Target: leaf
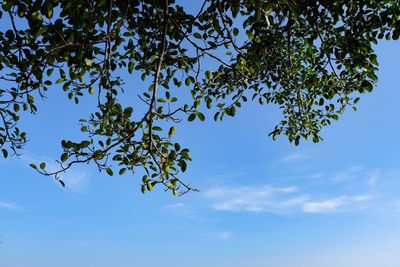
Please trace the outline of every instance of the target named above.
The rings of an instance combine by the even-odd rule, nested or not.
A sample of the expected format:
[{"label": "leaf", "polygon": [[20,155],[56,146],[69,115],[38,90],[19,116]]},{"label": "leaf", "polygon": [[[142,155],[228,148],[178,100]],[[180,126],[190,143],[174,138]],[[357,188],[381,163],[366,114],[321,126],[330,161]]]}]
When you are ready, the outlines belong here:
[{"label": "leaf", "polygon": [[171,137],[175,132],[175,128],[173,125],[169,130],[168,135],[170,139]]},{"label": "leaf", "polygon": [[41,163],[40,164],[40,168],[44,170],[46,168],[46,164],[47,163],[43,162]]},{"label": "leaf", "polygon": [[31,168],[32,166],[33,169],[37,169],[37,168],[36,164],[31,163],[29,164]]},{"label": "leaf", "polygon": [[87,141],[82,141],[80,145],[80,147],[85,148],[86,148],[90,145],[90,141],[85,140]]},{"label": "leaf", "polygon": [[91,66],[93,64],[93,60],[91,59],[87,59],[85,63],[86,66]]},{"label": "leaf", "polygon": [[175,143],[174,146],[175,150],[177,151],[181,150],[179,149],[181,148],[179,143]]},{"label": "leaf", "polygon": [[53,16],[53,7],[50,1],[47,2],[47,7],[45,16],[49,19],[51,19]]},{"label": "leaf", "polygon": [[126,168],[122,168],[121,170],[120,168],[119,175],[123,175],[126,171]]},{"label": "leaf", "polygon": [[[101,160],[104,156],[101,150],[96,150],[94,153],[93,158],[96,160]],[[102,144],[100,143],[99,143],[100,145]]]},{"label": "leaf", "polygon": [[205,72],[205,75],[207,79],[211,79],[212,77],[212,72],[208,70]]},{"label": "leaf", "polygon": [[59,83],[65,82],[64,81],[65,79],[64,78],[60,78],[56,80],[57,85]]},{"label": "leaf", "polygon": [[63,153],[61,156],[61,162],[64,162],[68,160],[69,156],[69,154],[67,153]]},{"label": "leaf", "polygon": [[186,86],[190,86],[191,82],[190,78],[188,76],[185,80],[185,84]]},{"label": "leaf", "polygon": [[134,66],[134,64],[131,60],[128,64],[128,72],[131,74],[133,72]]},{"label": "leaf", "polygon": [[109,176],[113,176],[113,172],[111,168],[107,168],[106,171]]},{"label": "leaf", "polygon": [[220,112],[216,112],[214,116],[214,121],[217,121],[219,116]]},{"label": "leaf", "polygon": [[196,118],[196,114],[193,113],[189,115],[188,120],[188,121],[192,121]]},{"label": "leaf", "polygon": [[205,117],[203,113],[198,113],[197,115],[200,120],[200,121],[204,121],[205,119]]},{"label": "leaf", "polygon": [[182,160],[180,160],[178,164],[180,167],[182,172],[185,172],[187,168],[187,166],[186,161]]},{"label": "leaf", "polygon": [[147,190],[150,191],[153,189],[153,186],[151,182],[149,181],[147,181],[146,184]]},{"label": "leaf", "polygon": [[234,117],[236,113],[236,109],[235,106],[231,106],[229,110],[229,114],[227,111],[227,114],[233,117],[233,115]]},{"label": "leaf", "polygon": [[8,151],[6,149],[2,149],[3,157],[6,158],[8,157]]},{"label": "leaf", "polygon": [[197,32],[196,32],[192,35],[197,39],[203,39],[201,34]]},{"label": "leaf", "polygon": [[42,21],[43,19],[43,18],[40,13],[36,11],[37,12],[32,13],[32,18],[37,19],[35,20]]},{"label": "leaf", "polygon": [[62,180],[58,180],[58,181],[62,186],[63,187],[65,188],[65,184]]},{"label": "leaf", "polygon": [[93,95],[95,92],[94,88],[92,87],[90,87],[89,90],[89,94]]}]

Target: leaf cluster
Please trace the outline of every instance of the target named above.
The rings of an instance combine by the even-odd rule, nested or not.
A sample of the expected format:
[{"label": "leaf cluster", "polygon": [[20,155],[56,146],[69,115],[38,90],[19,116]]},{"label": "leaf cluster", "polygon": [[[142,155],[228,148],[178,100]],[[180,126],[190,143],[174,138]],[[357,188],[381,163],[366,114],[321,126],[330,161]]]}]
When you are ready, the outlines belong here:
[{"label": "leaf cluster", "polygon": [[[15,155],[27,141],[26,133],[17,127],[20,112],[37,113],[36,98],[43,98],[49,88],[58,87],[65,91],[68,98],[77,104],[83,95],[93,95],[98,101],[93,113],[79,122],[86,139],[78,141],[63,140],[58,171],[48,171],[45,163],[31,166],[43,174],[55,177],[64,186],[60,176],[74,164],[92,163],[110,175],[143,168],[146,174],[142,179],[142,192],[149,191],[159,184],[175,195],[197,190],[179,178],[191,160],[189,150],[173,140],[176,125],[184,119],[206,121],[205,110],[210,109],[216,121],[228,116],[233,117],[246,102],[251,101],[261,104],[276,104],[282,112],[282,119],[269,135],[274,139],[282,133],[298,146],[302,138],[316,142],[321,140],[320,131],[339,117],[348,106],[354,108],[361,94],[372,90],[377,81],[378,60],[373,47],[380,39],[397,40],[400,35],[400,3],[394,0],[373,1],[369,0],[340,1],[272,0],[203,0],[197,12],[189,12],[188,4],[179,5],[173,0],[154,1],[150,0],[20,0],[1,0],[0,18],[10,27],[0,33],[0,79],[3,85],[0,91],[0,147],[5,158],[11,150]],[[124,95],[124,82],[118,73],[130,74],[139,73],[143,82],[134,89],[138,99],[127,106],[123,106],[120,100]],[[142,113],[134,111],[140,100],[148,108]]]}]

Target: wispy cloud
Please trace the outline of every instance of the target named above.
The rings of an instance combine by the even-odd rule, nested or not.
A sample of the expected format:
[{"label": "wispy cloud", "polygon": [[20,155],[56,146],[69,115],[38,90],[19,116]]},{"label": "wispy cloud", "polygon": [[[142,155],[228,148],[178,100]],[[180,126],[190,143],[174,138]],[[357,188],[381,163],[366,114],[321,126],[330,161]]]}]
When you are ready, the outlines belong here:
[{"label": "wispy cloud", "polygon": [[376,170],[372,172],[367,178],[367,184],[370,186],[375,186],[377,183],[379,179],[380,174],[380,170]]},{"label": "wispy cloud", "polygon": [[361,195],[357,196],[351,197],[346,196],[342,196],[324,200],[320,201],[309,201],[302,203],[302,211],[309,213],[322,213],[343,212],[364,209],[365,207],[364,203],[372,198],[371,196],[365,195]]},{"label": "wispy cloud", "polygon": [[201,230],[197,232],[195,232],[195,234],[197,237],[206,238],[212,240],[220,240],[222,241],[231,240],[233,236],[233,232],[225,229],[221,230],[213,230],[207,229],[209,230]]},{"label": "wispy cloud", "polygon": [[332,181],[337,182],[347,182],[359,178],[365,174],[362,173],[363,169],[363,168],[359,166],[353,166],[341,171],[340,171],[336,173],[332,176]]},{"label": "wispy cloud", "polygon": [[211,199],[216,200],[212,206],[215,210],[236,211],[262,212],[269,208],[272,208],[273,204],[271,201],[273,197],[279,194],[289,194],[294,192],[298,189],[294,187],[288,187],[276,188],[268,186],[263,186],[259,188],[244,187],[230,188],[213,188],[206,191],[204,195],[207,198]]},{"label": "wispy cloud", "polygon": [[17,210],[22,210],[22,208],[20,206],[15,203],[4,201],[0,201],[0,209]]},{"label": "wispy cloud", "polygon": [[167,204],[166,209],[175,211],[179,211],[183,209],[183,207],[184,209],[186,205],[183,203],[175,203],[173,204],[168,205]]},{"label": "wispy cloud", "polygon": [[228,231],[221,231],[216,233],[215,234],[216,238],[222,240],[227,240],[231,239],[232,235],[232,232]]},{"label": "wispy cloud", "polygon": [[[90,176],[88,172],[75,169],[71,169],[60,175],[60,179],[65,183],[67,189],[74,191],[79,191],[88,183]],[[53,159],[49,159],[49,158],[36,155],[30,155],[25,155],[21,158],[27,163],[35,163],[46,162],[46,168],[49,172],[54,171],[59,169],[59,165]]]},{"label": "wispy cloud", "polygon": [[260,187],[248,187],[226,188],[213,188],[206,191],[203,195],[212,201],[211,207],[215,210],[220,211],[250,212],[257,213],[269,212],[274,213],[325,213],[342,212],[358,210],[365,208],[367,203],[372,197],[368,195],[339,196],[322,199],[313,197],[309,194],[300,191],[295,187],[279,187],[264,186]]},{"label": "wispy cloud", "polygon": [[182,217],[182,218],[191,220],[195,221],[210,222],[216,220],[214,219],[209,217],[198,209],[194,208],[192,204],[187,204],[180,202],[176,203],[174,203],[164,206],[163,211],[175,215]]},{"label": "wispy cloud", "polygon": [[305,154],[301,153],[291,153],[289,154],[288,154],[284,156],[279,160],[282,162],[291,162],[301,160],[307,158],[307,156]]}]

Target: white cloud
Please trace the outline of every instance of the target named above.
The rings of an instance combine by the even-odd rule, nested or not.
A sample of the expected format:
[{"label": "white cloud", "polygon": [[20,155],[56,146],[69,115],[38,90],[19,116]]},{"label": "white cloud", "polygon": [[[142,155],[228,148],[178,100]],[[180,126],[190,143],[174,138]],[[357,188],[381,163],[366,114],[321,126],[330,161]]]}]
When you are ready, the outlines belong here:
[{"label": "white cloud", "polygon": [[341,212],[350,211],[358,209],[363,209],[365,205],[357,205],[367,201],[371,199],[371,196],[365,195],[360,195],[352,197],[345,196],[337,197],[321,201],[316,201],[308,202],[304,203],[303,207],[303,211],[307,213],[324,213]]},{"label": "white cloud", "polygon": [[[90,176],[86,171],[80,171],[76,169],[70,169],[63,173],[60,174],[60,179],[65,183],[67,190],[77,191],[81,190],[85,186],[89,180]],[[55,159],[50,159],[45,157],[34,155],[25,155],[22,157],[26,163],[34,163],[36,164],[42,162],[46,162],[46,170],[50,172],[52,171],[59,170],[60,166],[53,160]]]},{"label": "white cloud", "polygon": [[225,229],[220,229],[222,230],[201,230],[197,232],[193,233],[197,236],[202,238],[206,238],[212,240],[219,240],[224,241],[232,239],[234,233]]},{"label": "white cloud", "polygon": [[322,173],[316,173],[312,175],[311,178],[312,179],[320,179],[324,177],[324,174]]},{"label": "white cloud", "polygon": [[305,212],[310,213],[327,213],[335,211],[340,207],[345,204],[345,199],[342,197],[339,197],[335,198],[322,201],[316,202],[307,202],[303,204],[303,208],[301,209]]},{"label": "white cloud", "polygon": [[61,178],[65,183],[67,188],[76,191],[83,188],[87,183],[89,180],[89,175],[85,172],[81,172],[73,170],[68,170],[66,173],[61,176]]},{"label": "white cloud", "polygon": [[18,210],[21,210],[21,207],[14,203],[9,202],[5,201],[0,201],[0,209]]},{"label": "white cloud", "polygon": [[263,212],[267,210],[265,209],[273,208],[274,204],[270,201],[277,195],[281,195],[290,194],[297,191],[297,187],[279,187],[263,186],[258,188],[245,187],[229,188],[213,188],[206,191],[204,195],[207,198],[211,199],[216,200],[212,206],[215,210],[230,211],[240,211],[259,212]]},{"label": "white cloud", "polygon": [[173,204],[168,205],[167,204],[166,209],[176,211],[182,210],[185,206],[185,204],[183,203],[175,203]]},{"label": "white cloud", "polygon": [[342,171],[340,171],[334,174],[332,178],[332,181],[337,182],[346,182],[357,179],[358,178],[363,175],[362,170],[363,172],[363,168],[359,166],[354,166]]},{"label": "white cloud", "polygon": [[220,231],[222,232],[217,232],[216,235],[217,238],[223,240],[227,240],[231,239],[232,235],[232,232],[228,231]]},{"label": "white cloud", "polygon": [[304,159],[306,158],[306,155],[301,153],[292,153],[287,155],[286,155],[279,160],[282,162],[291,162]]},{"label": "white cloud", "polygon": [[343,196],[332,197],[323,199],[318,199],[314,198],[308,194],[301,192],[295,187],[279,187],[264,186],[260,187],[248,187],[226,188],[213,188],[206,191],[204,196],[212,201],[211,207],[215,210],[220,211],[243,212],[261,213],[265,212],[276,213],[324,213],[343,212],[364,209],[371,196],[367,195]]},{"label": "white cloud", "polygon": [[367,179],[367,183],[369,186],[373,186],[376,185],[379,179],[380,174],[380,170],[376,170],[370,174]]}]

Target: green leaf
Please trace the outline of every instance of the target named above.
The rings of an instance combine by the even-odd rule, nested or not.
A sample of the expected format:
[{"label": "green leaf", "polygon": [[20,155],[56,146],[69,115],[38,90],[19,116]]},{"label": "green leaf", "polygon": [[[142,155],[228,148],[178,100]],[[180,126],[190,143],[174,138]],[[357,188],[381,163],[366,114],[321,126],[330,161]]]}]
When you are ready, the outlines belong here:
[{"label": "green leaf", "polygon": [[56,80],[57,85],[58,84],[63,82],[66,80],[64,78],[60,78]]},{"label": "green leaf", "polygon": [[179,143],[175,143],[174,146],[175,150],[177,151],[181,150],[179,149],[181,148]]},{"label": "green leaf", "polygon": [[67,153],[63,153],[61,156],[61,162],[64,162],[68,160],[69,156],[69,154]]},{"label": "green leaf", "polygon": [[65,188],[65,184],[62,180],[58,180],[58,181],[61,185],[61,186]]},{"label": "green leaf", "polygon": [[106,171],[109,176],[113,176],[113,172],[111,168],[107,168]]},{"label": "green leaf", "polygon": [[2,149],[3,157],[6,158],[8,157],[8,151],[6,149]]},{"label": "green leaf", "polygon": [[203,39],[201,34],[197,32],[196,32],[192,35],[197,39]]},{"label": "green leaf", "polygon": [[131,74],[133,72],[134,66],[134,64],[131,60],[128,64],[128,72]]},{"label": "green leaf", "polygon": [[32,13],[32,18],[37,19],[35,20],[42,21],[43,19],[43,18],[40,13],[36,11],[37,12]]},{"label": "green leaf", "polygon": [[91,66],[93,64],[93,60],[91,59],[87,59],[85,63],[86,66]]},{"label": "green leaf", "polygon": [[126,168],[122,168],[121,170],[120,168],[119,175],[123,175],[126,171]]},{"label": "green leaf", "polygon": [[204,121],[205,119],[205,118],[204,114],[199,112],[197,115],[200,120],[200,121]]},{"label": "green leaf", "polygon": [[196,118],[196,114],[193,113],[189,115],[188,120],[188,121],[192,121]]},{"label": "green leaf", "polygon": [[92,87],[90,87],[89,90],[89,94],[93,95],[95,93],[95,89]]},{"label": "green leaf", "polygon": [[191,82],[190,78],[188,76],[185,80],[185,84],[186,86],[190,86]]},{"label": "green leaf", "polygon": [[175,132],[175,127],[173,126],[169,129],[168,136],[170,139],[171,137]]},{"label": "green leaf", "polygon": [[44,170],[46,168],[46,164],[47,163],[43,162],[41,163],[40,164],[40,168]]},{"label": "green leaf", "polygon": [[212,77],[212,72],[208,70],[205,72],[205,75],[207,79],[211,79]]},{"label": "green leaf", "polygon": [[31,168],[32,166],[33,169],[37,169],[37,168],[36,164],[31,163],[29,164]]},{"label": "green leaf", "polygon": [[150,191],[153,189],[153,186],[151,182],[149,181],[147,181],[146,184],[147,190]]},{"label": "green leaf", "polygon": [[185,172],[187,168],[187,166],[186,161],[182,160],[180,160],[178,164],[180,167],[182,172]]},{"label": "green leaf", "polygon": [[45,15],[48,19],[51,19],[53,16],[53,7],[50,1],[47,2],[47,7]]}]

